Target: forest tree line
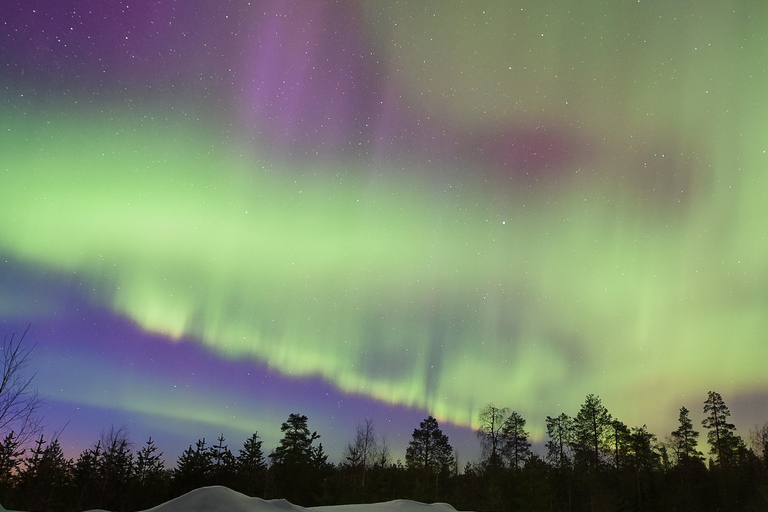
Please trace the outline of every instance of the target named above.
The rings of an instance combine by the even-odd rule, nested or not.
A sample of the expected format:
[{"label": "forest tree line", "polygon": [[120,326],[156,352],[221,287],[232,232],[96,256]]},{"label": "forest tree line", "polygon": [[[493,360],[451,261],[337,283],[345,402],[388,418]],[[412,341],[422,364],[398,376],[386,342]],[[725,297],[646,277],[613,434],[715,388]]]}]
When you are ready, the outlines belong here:
[{"label": "forest tree line", "polygon": [[366,418],[348,443],[340,463],[330,463],[317,433],[310,430],[307,416],[292,413],[281,426],[282,440],[268,455],[257,432],[235,449],[222,435],[212,443],[202,438],[177,457],[174,467],[166,467],[162,453],[151,438],[135,448],[125,430],[112,428],[75,459],[66,459],[57,438],[48,439],[41,433],[27,448],[12,430],[0,442],[0,503],[8,509],[70,511],[100,508],[115,511],[143,510],[205,485],[222,485],[254,497],[286,499],[295,504],[307,506],[378,502],[404,498],[427,502],[446,501],[460,510],[495,511],[662,511],[768,510],[768,424],[753,430],[746,441],[737,434],[721,395],[710,391],[703,405],[707,455],[699,450],[704,446],[685,406],[679,410],[678,427],[661,441],[644,426],[631,428],[612,416],[596,395],[588,395],[575,416],[562,415],[546,418],[546,453],[534,453],[524,419],[518,412],[488,404],[480,413],[477,434],[483,448],[481,460],[460,467],[449,440],[431,415],[414,428],[404,459],[393,461],[385,442],[376,433],[373,422]]}]

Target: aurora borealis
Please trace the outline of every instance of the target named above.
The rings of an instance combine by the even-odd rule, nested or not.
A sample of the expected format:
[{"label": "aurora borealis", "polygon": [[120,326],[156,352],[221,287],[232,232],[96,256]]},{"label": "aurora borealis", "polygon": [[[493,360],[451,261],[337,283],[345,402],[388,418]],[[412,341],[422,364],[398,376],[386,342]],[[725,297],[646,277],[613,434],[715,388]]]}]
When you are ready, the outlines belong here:
[{"label": "aurora borealis", "polygon": [[334,458],[366,415],[398,453],[421,418],[431,413],[444,424],[466,460],[480,450],[469,430],[486,402],[517,409],[540,440],[546,415],[573,414],[587,393],[596,393],[619,419],[633,426],[645,423],[662,439],[674,426],[679,406],[698,412],[708,390],[716,389],[728,400],[740,431],[768,420],[768,294],[768,181],[768,71],[768,12],[751,2],[511,2],[276,2],[209,2],[186,5],[168,0],[100,3],[40,0],[4,2],[0,10],[0,86],[0,327],[11,333],[31,323],[37,386],[48,398],[47,425],[65,429],[64,444],[90,443],[111,424],[125,425],[136,442],[152,435],[169,455],[222,431],[235,445],[257,429],[271,448],[288,413],[304,412]]}]

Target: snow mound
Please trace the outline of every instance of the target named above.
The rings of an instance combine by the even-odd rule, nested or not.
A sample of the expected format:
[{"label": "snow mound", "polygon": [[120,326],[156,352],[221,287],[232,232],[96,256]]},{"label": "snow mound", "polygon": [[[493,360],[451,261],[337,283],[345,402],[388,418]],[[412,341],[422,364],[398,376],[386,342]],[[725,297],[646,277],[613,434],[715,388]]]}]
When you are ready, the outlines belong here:
[{"label": "snow mound", "polygon": [[212,486],[197,489],[165,503],[147,510],[146,512],[293,512],[305,511],[302,507],[295,506],[285,500],[266,500],[250,497],[222,486]]},{"label": "snow mound", "polygon": [[147,510],[146,512],[456,512],[452,506],[444,503],[428,504],[407,500],[396,500],[388,502],[371,504],[329,506],[306,508],[294,505],[283,499],[275,500],[265,500],[258,498],[252,498],[223,486],[212,486],[197,489],[177,498]]}]

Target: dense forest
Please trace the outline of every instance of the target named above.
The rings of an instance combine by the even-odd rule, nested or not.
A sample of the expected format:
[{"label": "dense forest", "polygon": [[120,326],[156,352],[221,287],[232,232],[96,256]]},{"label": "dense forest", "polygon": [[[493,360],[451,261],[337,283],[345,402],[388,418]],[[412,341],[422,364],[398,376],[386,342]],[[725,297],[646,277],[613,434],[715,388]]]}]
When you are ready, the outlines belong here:
[{"label": "dense forest", "polygon": [[721,395],[710,391],[703,405],[707,456],[701,450],[704,446],[686,408],[680,408],[678,428],[660,440],[644,426],[631,428],[612,416],[596,395],[588,395],[574,418],[565,414],[546,418],[546,453],[534,453],[524,419],[519,413],[488,404],[479,414],[478,437],[483,449],[482,461],[459,467],[449,440],[433,417],[426,418],[414,431],[403,461],[392,459],[385,443],[376,434],[372,420],[365,419],[347,445],[341,463],[330,463],[317,433],[310,430],[307,416],[292,413],[283,425],[280,443],[266,455],[258,432],[247,438],[239,448],[231,449],[223,435],[211,443],[202,438],[177,457],[174,467],[166,467],[162,453],[151,438],[136,448],[123,429],[112,428],[74,460],[66,459],[58,441],[41,435],[24,450],[14,432],[6,434],[0,445],[0,502],[8,509],[62,511],[100,509],[122,511],[146,509],[201,486],[223,485],[251,496],[286,499],[295,504],[307,506],[375,502],[404,498],[428,502],[444,501],[461,510],[494,511],[670,511],[768,511],[768,425],[753,430],[746,441],[737,434]]}]

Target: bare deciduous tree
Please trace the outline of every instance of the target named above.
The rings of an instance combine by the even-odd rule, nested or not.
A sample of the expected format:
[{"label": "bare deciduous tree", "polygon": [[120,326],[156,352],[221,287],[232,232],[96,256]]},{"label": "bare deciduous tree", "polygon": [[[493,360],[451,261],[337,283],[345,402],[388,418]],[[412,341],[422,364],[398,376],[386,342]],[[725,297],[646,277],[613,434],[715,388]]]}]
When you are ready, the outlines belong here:
[{"label": "bare deciduous tree", "polygon": [[10,338],[6,335],[0,348],[0,406],[0,435],[7,435],[11,432],[19,442],[23,445],[42,430],[41,419],[38,413],[42,403],[42,398],[32,384],[35,374],[30,375],[26,373],[30,355],[34,347],[25,345],[24,340],[29,330],[29,325],[17,340],[13,332]]},{"label": "bare deciduous tree", "polygon": [[364,424],[358,424],[355,440],[347,445],[344,452],[344,456],[351,466],[360,470],[362,477],[360,486],[365,487],[365,476],[368,468],[374,465],[377,455],[377,442],[372,419],[366,418]]},{"label": "bare deciduous tree", "polygon": [[492,404],[488,404],[479,412],[479,421],[480,425],[476,433],[481,442],[482,446],[484,459],[492,466],[497,466],[501,464],[501,456],[503,441],[502,428],[507,415],[509,412],[509,408],[500,408],[496,407]]}]

